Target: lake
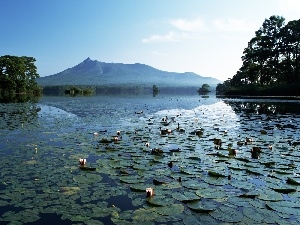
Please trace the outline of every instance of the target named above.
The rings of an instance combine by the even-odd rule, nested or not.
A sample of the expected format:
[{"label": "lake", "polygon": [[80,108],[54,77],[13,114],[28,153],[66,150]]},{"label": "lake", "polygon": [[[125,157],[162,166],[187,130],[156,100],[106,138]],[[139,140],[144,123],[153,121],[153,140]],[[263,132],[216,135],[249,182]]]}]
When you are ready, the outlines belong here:
[{"label": "lake", "polygon": [[[104,95],[85,97],[44,96],[36,103],[22,103],[0,104],[0,174],[0,224],[174,224],[300,224],[300,218],[300,139],[300,100],[260,99],[221,99],[214,96],[184,95],[158,95],[154,97],[150,95],[130,95],[126,96]],[[145,192],[148,187],[155,191],[153,196],[147,197]],[[79,159],[86,159],[86,165],[80,166]],[[254,154],[250,152],[258,149],[260,153]]]}]

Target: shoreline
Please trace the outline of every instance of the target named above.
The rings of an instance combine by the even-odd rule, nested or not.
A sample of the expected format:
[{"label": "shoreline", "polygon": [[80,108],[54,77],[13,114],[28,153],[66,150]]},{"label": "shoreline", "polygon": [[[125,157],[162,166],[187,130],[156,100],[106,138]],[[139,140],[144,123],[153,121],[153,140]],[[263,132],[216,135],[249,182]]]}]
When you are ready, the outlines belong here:
[{"label": "shoreline", "polygon": [[243,95],[216,95],[216,98],[230,98],[247,99],[274,99],[291,100],[300,100],[300,96],[259,96]]}]

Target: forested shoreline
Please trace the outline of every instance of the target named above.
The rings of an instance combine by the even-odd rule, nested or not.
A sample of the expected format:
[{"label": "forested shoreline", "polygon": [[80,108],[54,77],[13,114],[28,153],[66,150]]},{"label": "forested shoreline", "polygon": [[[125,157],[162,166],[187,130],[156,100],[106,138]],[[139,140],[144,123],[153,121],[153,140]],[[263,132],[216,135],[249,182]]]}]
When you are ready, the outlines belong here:
[{"label": "forested shoreline", "polygon": [[0,57],[0,102],[25,102],[32,101],[36,102],[38,98],[44,95],[63,95],[76,96],[80,95],[85,96],[101,94],[120,95],[125,95],[153,94],[155,97],[158,93],[167,94],[196,94],[197,92],[198,86],[157,86],[154,84],[142,85],[134,84],[98,85],[55,85],[41,86],[37,83],[36,79],[40,77],[37,72],[37,68],[34,63],[36,61],[34,57],[5,55]]},{"label": "forested shoreline", "polygon": [[78,95],[100,95],[104,94],[115,95],[133,95],[148,94],[152,94],[155,96],[160,93],[163,94],[197,94],[198,86],[167,87],[162,87],[155,85],[144,86],[124,85],[114,85],[106,86],[108,85],[98,86],[86,86],[84,85],[80,86],[61,85],[57,86],[43,86],[43,95],[69,95],[73,96]]},{"label": "forested shoreline", "polygon": [[248,42],[248,46],[244,49],[242,59],[242,66],[233,77],[217,85],[216,92],[217,94],[228,95],[249,95],[256,96],[260,95],[279,96],[300,96],[300,20],[289,21],[285,26],[285,18],[280,16],[271,16],[270,18],[265,20],[260,28],[255,32],[255,36]]}]

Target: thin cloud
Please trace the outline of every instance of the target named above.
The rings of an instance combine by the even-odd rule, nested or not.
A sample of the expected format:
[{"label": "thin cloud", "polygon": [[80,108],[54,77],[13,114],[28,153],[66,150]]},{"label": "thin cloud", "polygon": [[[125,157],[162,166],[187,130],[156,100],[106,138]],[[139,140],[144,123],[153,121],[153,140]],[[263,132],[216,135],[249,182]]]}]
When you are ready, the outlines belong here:
[{"label": "thin cloud", "polygon": [[198,32],[204,29],[204,21],[202,19],[198,18],[192,20],[180,19],[175,19],[170,21],[170,24],[176,28],[182,31],[193,32]]},{"label": "thin cloud", "polygon": [[142,39],[142,43],[146,43],[161,42],[177,42],[187,37],[186,36],[185,34],[179,34],[174,32],[170,32],[164,35],[153,35],[147,38]]},{"label": "thin cloud", "polygon": [[166,34],[162,35],[156,34],[146,38],[142,39],[142,43],[148,44],[149,43],[155,43],[162,42],[166,43],[177,42],[181,41],[194,40],[207,39],[205,33],[208,32],[216,32],[214,31],[221,32],[227,31],[236,32],[253,32],[259,28],[260,24],[256,24],[245,20],[231,19],[216,19],[209,22],[213,25],[209,27],[209,29],[205,28],[204,20],[198,18],[191,20],[184,19],[180,18],[181,19],[176,19],[170,20],[169,24],[176,28],[178,32],[171,31]]},{"label": "thin cloud", "polygon": [[225,31],[244,32],[251,31],[255,30],[259,28],[259,26],[253,23],[245,21],[246,20],[230,19],[217,19],[213,21],[213,23],[214,27],[219,31]]},{"label": "thin cloud", "polygon": [[170,53],[155,51],[150,52],[154,55],[159,56],[169,56],[170,54]]},{"label": "thin cloud", "polygon": [[239,38],[234,35],[233,36],[221,35],[220,37],[227,40],[237,42],[246,42],[249,40],[245,37],[246,38]]},{"label": "thin cloud", "polygon": [[278,0],[278,6],[282,11],[287,12],[300,12],[300,1],[298,0]]}]

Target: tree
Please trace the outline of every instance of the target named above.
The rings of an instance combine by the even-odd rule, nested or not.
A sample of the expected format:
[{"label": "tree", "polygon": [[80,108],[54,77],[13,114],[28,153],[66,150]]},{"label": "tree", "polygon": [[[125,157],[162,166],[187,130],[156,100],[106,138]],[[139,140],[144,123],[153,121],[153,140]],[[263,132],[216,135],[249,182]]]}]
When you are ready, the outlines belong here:
[{"label": "tree", "polygon": [[16,56],[5,55],[0,57],[0,90],[2,91],[16,93],[35,93],[40,92],[40,88],[38,86],[36,82],[36,78],[39,78],[39,74],[37,73],[37,69],[34,63],[36,58],[24,56],[20,57]]},{"label": "tree", "polygon": [[280,77],[282,81],[290,82],[295,81],[300,81],[300,20],[291,21],[281,30],[282,42],[281,48],[282,58],[281,68],[284,72],[281,77]]},{"label": "tree", "polygon": [[203,84],[201,88],[198,89],[198,93],[201,94],[208,94],[206,93],[210,92],[210,86],[207,84]]},{"label": "tree", "polygon": [[155,97],[159,92],[159,88],[155,85],[153,85],[152,90],[153,97]]},{"label": "tree", "polygon": [[230,80],[226,81],[226,84],[218,86],[218,92],[231,93],[250,94],[255,92],[257,94],[273,94],[277,95],[281,92],[290,93],[293,95],[298,92],[299,88],[294,88],[300,84],[300,20],[291,21],[285,26],[285,19],[280,16],[271,16],[270,18],[265,20],[260,28],[255,32],[255,36],[248,43],[247,47],[244,49],[242,59],[243,63],[242,66]]},{"label": "tree", "polygon": [[[244,56],[242,57],[244,70],[245,69],[256,73],[256,78],[254,79],[252,72],[252,79],[249,80],[253,83],[258,83],[262,85],[267,85],[277,80],[275,78],[279,73],[280,46],[281,44],[281,30],[284,25],[285,18],[278,16],[271,16],[270,18],[265,20],[261,27],[255,33],[255,37],[251,39],[244,51]],[[247,67],[247,66],[251,66],[251,69]]]}]

